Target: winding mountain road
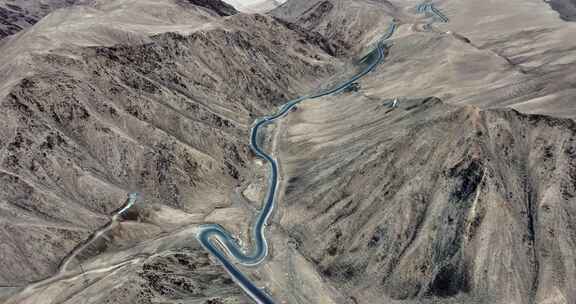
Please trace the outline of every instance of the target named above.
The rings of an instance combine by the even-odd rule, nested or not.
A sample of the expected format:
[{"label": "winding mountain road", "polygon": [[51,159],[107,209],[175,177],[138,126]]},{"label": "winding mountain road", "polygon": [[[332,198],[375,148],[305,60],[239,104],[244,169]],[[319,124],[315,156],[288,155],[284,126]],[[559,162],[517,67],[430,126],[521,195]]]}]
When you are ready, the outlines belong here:
[{"label": "winding mountain road", "polygon": [[135,204],[138,198],[138,193],[129,193],[128,198],[126,202],[121,209],[113,213],[109,222],[91,234],[91,236],[84,242],[76,246],[61,262],[59,266],[58,274],[63,274],[68,270],[68,266],[74,258],[84,251],[87,247],[93,243],[112,228],[114,224],[118,221],[119,217],[129,209]]},{"label": "winding mountain road", "polygon": [[[275,206],[275,200],[279,183],[277,161],[271,156],[262,150],[258,143],[259,133],[261,128],[283,117],[298,104],[304,101],[315,99],[340,92],[372,71],[382,62],[385,56],[386,42],[394,33],[398,27],[397,23],[393,21],[379,41],[376,48],[367,55],[362,58],[361,63],[367,66],[363,70],[348,80],[332,88],[314,95],[299,97],[284,104],[275,114],[257,119],[251,129],[250,146],[257,156],[265,160],[270,168],[270,177],[267,195],[255,222],[252,236],[253,248],[249,253],[242,249],[230,234],[222,226],[215,224],[208,224],[200,226],[196,237],[201,245],[220,262],[238,285],[257,303],[274,304],[273,300],[266,292],[259,288],[240,271],[228,257],[233,258],[235,262],[244,266],[254,266],[259,264],[268,256],[268,245],[265,235],[265,231],[269,219]],[[416,9],[418,13],[430,13],[434,15],[434,20],[438,19],[442,22],[447,22],[448,18],[435,8],[432,3],[422,3]],[[220,250],[219,245],[225,252]]]},{"label": "winding mountain road", "polygon": [[232,257],[240,264],[246,266],[252,266],[257,265],[265,259],[268,253],[268,247],[265,235],[265,231],[268,220],[275,206],[275,199],[278,186],[278,162],[258,146],[258,136],[261,128],[283,117],[298,104],[306,100],[311,100],[336,93],[341,91],[373,70],[384,58],[385,45],[384,41],[392,36],[397,27],[397,23],[392,23],[385,34],[379,42],[377,48],[364,58],[363,62],[373,59],[365,69],[347,81],[333,88],[314,95],[301,97],[290,101],[283,105],[276,114],[256,120],[251,130],[250,146],[254,152],[268,163],[271,173],[269,183],[269,189],[263,207],[260,211],[254,226],[252,239],[254,243],[253,253],[246,254],[234,240],[232,236],[218,224],[210,224],[201,226],[198,233],[197,238],[204,248],[212,254],[225,268],[237,283],[258,303],[273,304],[273,300],[262,290],[254,285],[225,255],[212,240],[217,239],[228,255]]}]

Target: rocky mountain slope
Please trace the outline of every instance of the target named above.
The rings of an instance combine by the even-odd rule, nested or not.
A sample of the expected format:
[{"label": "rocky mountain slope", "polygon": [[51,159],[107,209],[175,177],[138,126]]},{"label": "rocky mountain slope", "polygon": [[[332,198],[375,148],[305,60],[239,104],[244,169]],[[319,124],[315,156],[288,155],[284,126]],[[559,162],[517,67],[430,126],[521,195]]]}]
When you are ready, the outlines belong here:
[{"label": "rocky mountain slope", "polygon": [[[54,274],[61,259],[93,231],[107,222],[112,211],[120,208],[130,191],[139,191],[142,197],[137,203],[140,225],[133,228],[140,238],[147,238],[186,223],[197,222],[214,209],[228,206],[235,186],[254,173],[248,164],[254,158],[247,145],[248,130],[254,116],[268,111],[296,92],[308,91],[318,79],[333,72],[340,63],[332,55],[337,45],[267,16],[238,14],[227,18],[222,17],[236,12],[224,4],[215,8],[213,0],[208,6],[199,1],[168,1],[105,2],[89,7],[81,7],[55,12],[29,30],[12,37],[1,49],[0,70],[10,76],[1,84],[0,167],[2,204],[0,208],[3,271],[0,277],[0,285],[19,286]],[[163,212],[179,214],[180,222],[157,218]],[[140,23],[130,23],[135,16]]]},{"label": "rocky mountain slope", "polygon": [[[295,248],[272,259],[272,264],[293,275],[290,280],[278,282],[275,290],[291,303],[321,302],[334,303],[556,303],[576,302],[576,269],[571,257],[576,249],[574,197],[574,121],[572,64],[575,58],[568,37],[576,32],[573,24],[564,22],[542,2],[520,1],[497,5],[444,1],[442,8],[450,18],[450,23],[424,27],[430,20],[407,16],[411,8],[402,8],[396,18],[406,24],[395,37],[385,64],[360,83],[360,91],[300,106],[282,125],[286,130],[278,135],[285,185],[276,230],[278,248]],[[322,291],[316,298],[301,285],[314,284]],[[317,270],[317,278],[299,274],[310,268]],[[285,260],[301,260],[302,256],[308,262],[291,264]],[[524,114],[504,107],[515,108],[531,114]],[[292,293],[283,292],[289,285]],[[308,23],[297,17],[296,22]],[[393,107],[395,97],[399,106]]]},{"label": "rocky mountain slope", "polygon": [[34,24],[54,10],[76,5],[89,5],[95,2],[91,0],[54,0],[32,1],[2,0],[0,3],[0,39],[14,34],[24,29],[28,28]]},{"label": "rocky mountain slope", "polygon": [[317,31],[333,41],[344,43],[358,52],[372,43],[381,36],[386,29],[386,25],[392,20],[394,15],[398,14],[401,4],[395,5],[388,1],[360,0],[355,1],[335,0],[317,0],[311,1],[297,0],[293,0],[285,3],[271,12],[273,15],[297,24],[308,30]]},{"label": "rocky mountain slope", "polygon": [[[139,243],[127,248],[111,250],[92,259],[77,270],[29,285],[10,298],[4,303],[133,303],[137,304],[166,303],[249,303],[250,301],[220,267],[214,263],[203,249],[195,242],[193,229],[182,229],[156,238],[152,241]],[[127,234],[143,227],[133,222],[126,222],[107,237],[125,245]],[[176,212],[171,219],[179,217]]]},{"label": "rocky mountain slope", "polygon": [[424,27],[431,19],[416,13],[415,8],[418,2],[373,1],[347,1],[327,0],[306,2],[291,1],[272,12],[307,28],[314,29],[335,39],[344,38],[344,42],[354,46],[370,44],[392,16],[405,25],[396,36],[387,69],[380,73],[380,80],[388,85],[381,85],[378,94],[385,96],[438,96],[448,103],[477,105],[483,107],[512,107],[526,113],[550,114],[556,116],[572,118],[576,115],[572,106],[575,80],[573,76],[576,58],[573,51],[576,44],[571,38],[576,30],[576,23],[563,21],[545,2],[537,0],[517,0],[495,4],[487,2],[473,4],[457,1],[441,1],[436,3],[451,20],[444,24],[437,23],[429,29]]},{"label": "rocky mountain slope", "polygon": [[[220,223],[247,245],[250,224],[266,191],[266,169],[247,146],[250,126],[256,117],[269,113],[290,98],[327,87],[355,71],[355,65],[394,19],[400,25],[387,49],[386,61],[348,92],[302,104],[277,125],[267,127],[264,146],[279,159],[282,189],[269,231],[271,257],[261,266],[241,269],[279,303],[574,303],[576,298],[574,176],[574,41],[575,25],[539,0],[514,0],[503,3],[442,1],[435,3],[451,20],[446,24],[433,23],[432,17],[416,13],[416,1],[348,0],[290,0],[264,15],[242,13],[222,1],[186,0],[97,0],[91,4],[56,10],[31,27],[0,41],[0,108],[0,264],[0,301],[7,303],[247,303],[251,301],[202,250],[194,238],[196,226],[208,222]],[[129,192],[141,193],[135,206],[61,270],[61,261],[110,220],[110,215],[124,205]]]},{"label": "rocky mountain slope", "polygon": [[280,148],[286,182],[280,224],[303,254],[312,262],[324,278],[334,283],[342,294],[361,303],[379,302],[383,299],[388,303],[434,300],[443,303],[527,303],[574,302],[576,294],[572,286],[576,283],[575,265],[570,257],[576,249],[574,195],[575,146],[576,126],[573,120],[522,114],[513,110],[481,110],[472,106],[460,107],[449,106],[436,98],[402,100],[397,108],[390,107],[390,101],[359,94],[303,106],[288,119]]},{"label": "rocky mountain slope", "polygon": [[[52,0],[32,1],[2,0],[0,3],[0,40],[30,27],[36,23],[41,19],[56,10],[69,7],[101,7],[102,1],[88,0]],[[221,1],[191,0],[183,0],[179,2],[184,5],[187,3],[206,8],[221,16],[228,16],[237,13],[235,8]]]}]

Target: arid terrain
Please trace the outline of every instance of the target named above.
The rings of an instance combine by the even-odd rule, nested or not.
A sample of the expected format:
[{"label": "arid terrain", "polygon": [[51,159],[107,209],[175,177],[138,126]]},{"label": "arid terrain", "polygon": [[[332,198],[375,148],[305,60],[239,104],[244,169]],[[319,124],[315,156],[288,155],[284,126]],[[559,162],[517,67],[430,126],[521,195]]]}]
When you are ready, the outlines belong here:
[{"label": "arid terrain", "polygon": [[36,23],[45,16],[57,9],[69,7],[77,5],[89,5],[95,2],[91,0],[56,0],[30,1],[8,0],[2,0],[0,3],[0,39],[16,33],[22,30],[30,27]]},{"label": "arid terrain", "polygon": [[[385,60],[348,90],[299,104],[278,122],[267,127],[261,145],[278,161],[280,180],[276,206],[266,232],[270,251],[264,263],[253,267],[238,266],[258,288],[262,288],[278,303],[453,303],[576,304],[576,105],[576,4],[566,1],[515,0],[495,2],[441,0],[433,3],[450,21],[442,23],[433,15],[417,13],[417,1],[354,0],[223,1],[217,0],[145,0],[40,1],[0,0],[0,129],[0,302],[13,304],[100,303],[250,303],[254,302],[196,240],[197,228],[206,223],[220,224],[248,248],[250,231],[268,188],[269,169],[249,147],[250,128],[257,117],[272,113],[290,99],[321,91],[353,76],[363,65],[362,57],[372,50],[393,21],[399,26],[386,45]],[[129,193],[139,193],[136,203],[124,212]]]}]

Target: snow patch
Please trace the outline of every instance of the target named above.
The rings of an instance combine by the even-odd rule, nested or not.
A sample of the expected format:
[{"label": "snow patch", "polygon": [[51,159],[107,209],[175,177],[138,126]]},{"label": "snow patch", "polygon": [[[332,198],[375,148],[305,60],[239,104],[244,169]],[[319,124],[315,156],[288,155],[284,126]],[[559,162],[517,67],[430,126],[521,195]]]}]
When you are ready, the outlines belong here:
[{"label": "snow patch", "polygon": [[239,11],[247,13],[264,12],[271,10],[287,1],[288,0],[222,0],[225,2],[235,7]]}]

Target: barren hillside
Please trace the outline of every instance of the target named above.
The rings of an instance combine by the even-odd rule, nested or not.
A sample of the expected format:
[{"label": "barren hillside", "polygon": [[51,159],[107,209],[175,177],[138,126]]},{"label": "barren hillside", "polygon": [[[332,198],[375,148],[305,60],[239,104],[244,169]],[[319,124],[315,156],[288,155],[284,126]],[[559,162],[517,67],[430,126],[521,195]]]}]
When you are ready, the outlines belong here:
[{"label": "barren hillside", "polygon": [[[574,97],[576,82],[575,30],[570,1],[511,0],[506,2],[438,1],[421,4],[415,1],[353,0],[289,0],[282,4],[263,2],[258,7],[241,12],[221,0],[98,0],[87,2],[32,2],[12,0],[0,3],[0,99],[0,290],[0,301],[8,304],[105,303],[252,303],[250,297],[199,244],[195,236],[201,224],[216,223],[232,233],[234,240],[249,251],[254,220],[269,189],[270,167],[250,149],[251,128],[257,118],[276,112],[286,101],[334,87],[364,68],[367,54],[392,27],[394,34],[383,44],[383,63],[342,92],[303,102],[266,128],[257,140],[279,165],[276,205],[265,234],[269,244],[267,260],[254,267],[242,267],[230,258],[256,288],[270,295],[276,303],[356,304],[361,303],[499,303],[576,303],[576,208],[576,133]],[[133,191],[140,195],[135,205],[116,217]],[[432,13],[431,4],[448,17],[446,21]],[[269,14],[246,13],[274,8]]]},{"label": "barren hillside", "polygon": [[2,0],[0,3],[0,39],[16,33],[22,30],[30,27],[52,11],[62,8],[77,5],[89,5],[95,2],[91,0],[59,0],[37,1]]},{"label": "barren hillside", "polygon": [[[12,75],[3,82],[0,127],[1,140],[2,212],[2,264],[1,285],[16,286],[47,277],[54,273],[61,259],[96,228],[106,223],[109,214],[120,207],[130,191],[141,192],[142,198],[137,204],[140,211],[140,234],[149,236],[182,224],[177,222],[157,223],[153,210],[179,210],[183,223],[196,222],[213,209],[228,206],[234,187],[254,172],[247,164],[254,158],[247,146],[248,128],[253,118],[298,92],[308,90],[317,79],[332,72],[339,63],[331,55],[338,46],[304,31],[290,28],[268,16],[242,14],[223,19],[218,11],[192,2],[140,2],[128,10],[111,2],[92,7],[63,10],[49,16],[30,30],[11,38],[10,43],[2,46],[1,53],[13,55],[2,57],[2,70]],[[134,16],[147,21],[146,26],[127,22]],[[172,23],[157,14],[160,6],[165,16],[171,16]],[[42,48],[35,44],[40,38],[45,41]],[[129,43],[117,44],[128,37]],[[87,28],[99,30],[87,32]]]}]

